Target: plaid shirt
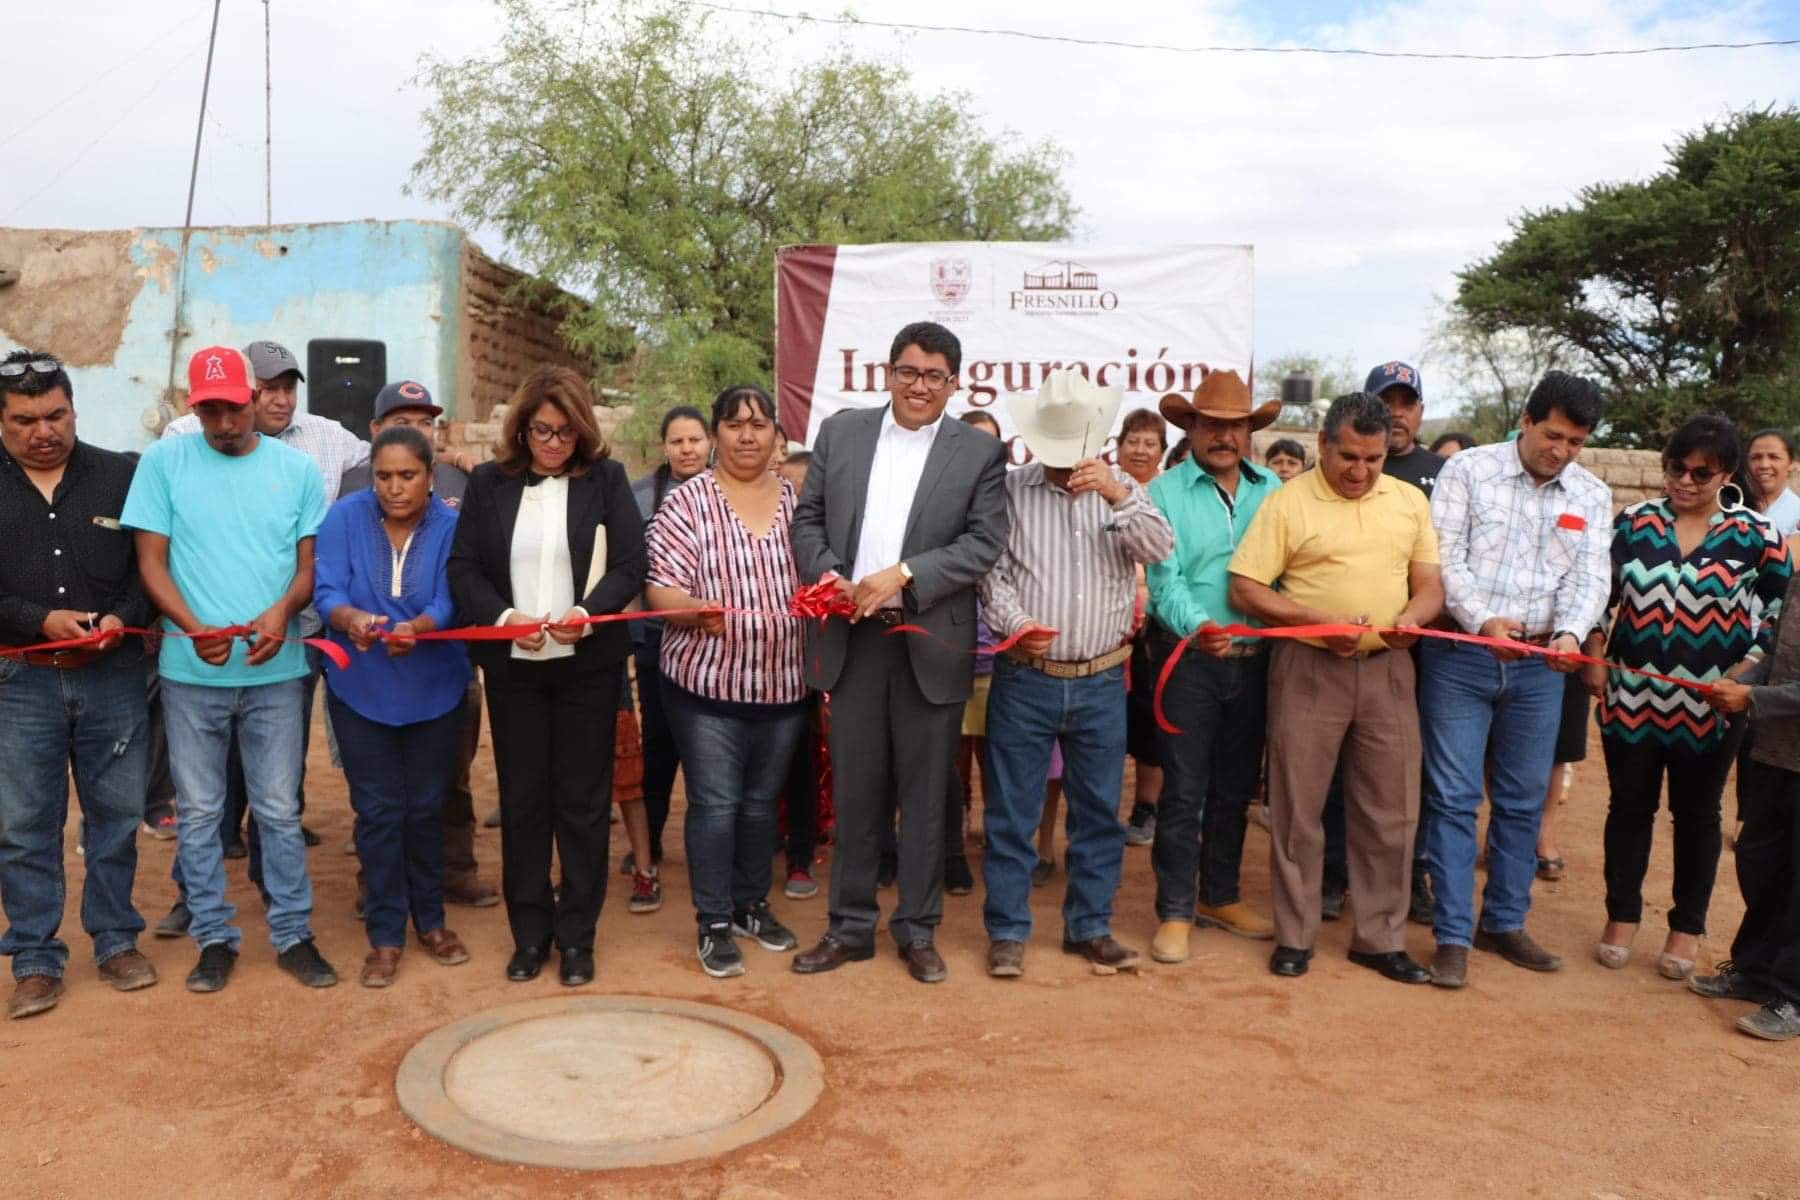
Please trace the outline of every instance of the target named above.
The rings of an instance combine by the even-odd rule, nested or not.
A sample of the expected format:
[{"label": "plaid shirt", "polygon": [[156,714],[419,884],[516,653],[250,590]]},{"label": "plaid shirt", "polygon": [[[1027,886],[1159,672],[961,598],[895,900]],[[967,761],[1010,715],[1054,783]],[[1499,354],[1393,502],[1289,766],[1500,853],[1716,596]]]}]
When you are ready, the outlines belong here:
[{"label": "plaid shirt", "polygon": [[1506,442],[1467,450],[1450,458],[1439,474],[1431,501],[1432,519],[1438,533],[1446,609],[1463,631],[1474,632],[1493,617],[1519,620],[1527,637],[1567,631],[1581,638],[1600,624],[1610,593],[1611,492],[1605,483],[1573,461],[1552,480],[1541,485],[1523,468],[1516,443]]},{"label": "plaid shirt", "polygon": [[[327,507],[336,502],[343,473],[350,468],[361,465],[369,460],[370,443],[351,432],[337,421],[297,410],[288,427],[276,436],[279,441],[303,453],[317,465],[322,474]],[[201,433],[198,415],[188,414],[173,420],[161,433],[162,438]]]}]

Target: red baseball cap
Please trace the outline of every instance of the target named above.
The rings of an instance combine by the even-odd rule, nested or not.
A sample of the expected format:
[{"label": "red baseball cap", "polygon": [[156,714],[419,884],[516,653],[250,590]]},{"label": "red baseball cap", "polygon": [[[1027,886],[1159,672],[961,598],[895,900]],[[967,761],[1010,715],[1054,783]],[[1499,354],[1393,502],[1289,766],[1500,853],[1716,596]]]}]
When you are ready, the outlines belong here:
[{"label": "red baseball cap", "polygon": [[243,355],[233,347],[213,346],[199,350],[191,357],[188,370],[190,408],[202,402],[215,401],[241,406],[250,403],[253,385],[248,364]]}]

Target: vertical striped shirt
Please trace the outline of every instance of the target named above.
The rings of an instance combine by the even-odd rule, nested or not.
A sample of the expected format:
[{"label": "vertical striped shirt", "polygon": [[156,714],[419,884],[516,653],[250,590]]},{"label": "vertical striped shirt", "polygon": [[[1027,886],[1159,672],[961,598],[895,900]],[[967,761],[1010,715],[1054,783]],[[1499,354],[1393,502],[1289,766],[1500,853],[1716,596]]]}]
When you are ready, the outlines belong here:
[{"label": "vertical striped shirt", "polygon": [[1047,481],[1041,462],[1011,471],[1006,480],[1010,524],[1006,549],[979,588],[984,618],[997,635],[1009,637],[1031,620],[1059,631],[1045,657],[1060,661],[1083,661],[1098,657],[1125,645],[1135,620],[1136,566],[1163,561],[1174,549],[1174,532],[1141,485],[1116,468],[1113,475],[1127,487],[1127,496],[1114,506],[1094,491],[1075,496]]},{"label": "vertical striped shirt", "polygon": [[789,533],[796,496],[791,484],[783,479],[777,512],[766,534],[752,537],[730,506],[710,469],[670,491],[648,527],[649,584],[675,589],[697,599],[716,600],[728,609],[751,610],[726,613],[723,634],[710,635],[696,626],[667,624],[663,633],[660,664],[663,676],[690,693],[710,699],[743,704],[789,704],[805,698],[802,621],[785,615],[799,583]]}]

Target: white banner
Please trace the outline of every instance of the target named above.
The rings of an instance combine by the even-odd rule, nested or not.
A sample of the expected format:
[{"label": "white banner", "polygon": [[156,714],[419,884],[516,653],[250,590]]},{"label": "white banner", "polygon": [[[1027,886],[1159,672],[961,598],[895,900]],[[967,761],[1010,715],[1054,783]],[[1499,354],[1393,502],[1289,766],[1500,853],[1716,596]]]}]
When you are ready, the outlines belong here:
[{"label": "white banner", "polygon": [[1165,245],[1090,246],[1058,243],[924,243],[786,247],[777,255],[777,386],[784,431],[810,445],[823,419],[842,409],[887,402],[887,362],[892,339],[904,325],[925,319],[955,331],[963,345],[960,387],[949,405],[953,417],[974,408],[991,412],[1010,442],[1013,463],[1028,462],[1029,454],[1013,433],[1006,397],[1035,394],[1047,371],[1059,366],[1078,369],[1096,382],[1125,388],[1121,417],[1137,408],[1154,408],[1169,391],[1191,395],[1207,371],[1230,368],[1249,380],[1252,355],[1253,285],[1252,250],[1249,246]]}]

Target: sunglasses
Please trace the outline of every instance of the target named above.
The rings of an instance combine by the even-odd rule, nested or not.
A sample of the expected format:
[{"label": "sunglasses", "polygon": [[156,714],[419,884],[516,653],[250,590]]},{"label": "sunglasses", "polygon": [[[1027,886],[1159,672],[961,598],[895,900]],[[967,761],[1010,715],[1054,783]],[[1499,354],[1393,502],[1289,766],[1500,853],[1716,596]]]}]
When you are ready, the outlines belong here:
[{"label": "sunglasses", "polygon": [[0,364],[0,377],[9,378],[19,378],[25,376],[28,371],[43,375],[54,375],[62,369],[61,364],[54,359],[39,359]]},{"label": "sunglasses", "polygon": [[1716,477],[1725,473],[1720,470],[1707,467],[1691,468],[1678,463],[1666,462],[1664,466],[1664,477],[1670,481],[1678,481],[1685,477],[1690,478],[1695,485],[1703,486]]}]

